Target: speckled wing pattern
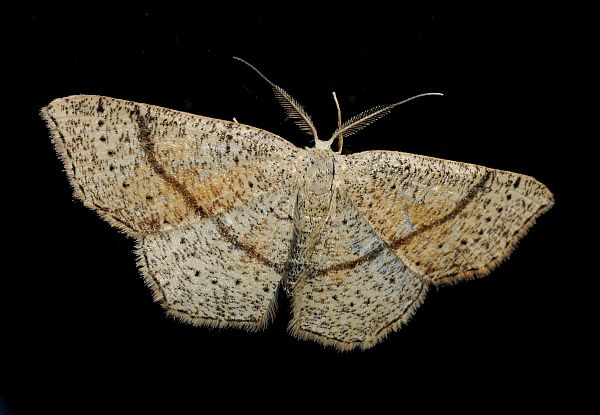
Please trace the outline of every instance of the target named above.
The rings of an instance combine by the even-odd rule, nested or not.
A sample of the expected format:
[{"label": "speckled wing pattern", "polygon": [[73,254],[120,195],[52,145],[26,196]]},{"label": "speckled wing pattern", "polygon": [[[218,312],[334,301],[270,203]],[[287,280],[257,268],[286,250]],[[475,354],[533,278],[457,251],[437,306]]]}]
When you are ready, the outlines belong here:
[{"label": "speckled wing pattern", "polygon": [[149,105],[98,96],[72,96],[54,101],[41,112],[52,132],[56,149],[63,162],[76,196],[88,207],[96,211],[109,222],[137,240],[139,266],[155,297],[170,315],[195,324],[214,326],[235,326],[251,329],[263,328],[272,314],[292,228],[290,213],[293,207],[293,165],[300,150],[281,138],[253,127],[179,112]]},{"label": "speckled wing pattern", "polygon": [[529,176],[463,163],[397,152],[381,151],[370,151],[345,157],[347,167],[345,177],[348,192],[361,215],[365,217],[398,258],[424,281],[436,284],[454,283],[469,278],[486,275],[494,267],[509,256],[518,241],[534,223],[535,219],[553,206],[553,196],[543,184]]},{"label": "speckled wing pattern", "polygon": [[289,325],[291,333],[297,337],[315,340],[342,350],[350,350],[358,347],[366,349],[381,341],[388,333],[399,329],[413,314],[425,298],[427,286],[417,275],[402,263],[361,214],[343,189],[339,189],[334,196],[334,207],[313,254],[311,267],[304,278],[300,280],[294,290],[293,303],[293,317]]},{"label": "speckled wing pattern", "polygon": [[529,176],[467,164],[395,152],[375,151],[343,156],[326,149],[299,149],[276,135],[249,126],[106,97],[74,96],[55,100],[42,111],[76,196],[110,223],[136,239],[139,267],[156,300],[173,316],[193,324],[217,327],[233,326],[253,330],[265,327],[273,315],[280,286],[291,297],[292,315],[289,328],[292,335],[345,350],[371,347],[407,322],[425,298],[428,287],[484,275],[508,256],[536,218],[552,206],[554,198],[545,186]]}]

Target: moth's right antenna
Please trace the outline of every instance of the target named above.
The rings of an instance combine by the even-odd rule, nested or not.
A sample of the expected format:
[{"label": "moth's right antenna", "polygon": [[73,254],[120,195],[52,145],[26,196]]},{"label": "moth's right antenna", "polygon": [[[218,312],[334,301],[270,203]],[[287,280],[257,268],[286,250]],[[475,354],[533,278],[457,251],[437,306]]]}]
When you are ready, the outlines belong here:
[{"label": "moth's right antenna", "polygon": [[363,112],[351,118],[345,122],[336,130],[328,141],[329,143],[337,136],[344,134],[348,136],[358,131],[381,118],[390,112],[393,108],[418,98],[429,96],[443,96],[443,93],[423,93],[393,104],[385,106],[378,106]]},{"label": "moth's right antenna", "polygon": [[313,124],[311,119],[302,106],[282,88],[272,82],[255,67],[248,62],[238,57],[233,56],[233,59],[241,62],[253,70],[271,86],[278,100],[292,120],[298,125],[301,130],[312,134],[316,142],[319,141],[316,129]]}]

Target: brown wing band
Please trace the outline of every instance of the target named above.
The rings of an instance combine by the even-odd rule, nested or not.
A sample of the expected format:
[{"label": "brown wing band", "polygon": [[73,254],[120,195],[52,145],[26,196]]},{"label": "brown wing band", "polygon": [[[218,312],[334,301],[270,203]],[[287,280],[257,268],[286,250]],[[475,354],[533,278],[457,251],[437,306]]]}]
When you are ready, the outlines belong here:
[{"label": "brown wing band", "polygon": [[[168,174],[164,168],[158,163],[155,153],[155,146],[151,139],[151,131],[149,126],[154,119],[148,115],[142,115],[137,105],[131,113],[131,116],[138,126],[139,136],[140,142],[149,164],[154,172],[158,175],[171,187],[182,196],[189,208],[203,218],[209,217],[204,209],[198,205],[195,199],[189,190],[172,176]],[[281,275],[283,268],[272,262],[257,252],[255,248],[244,244],[237,240],[227,229],[223,222],[217,218],[212,218],[221,236],[231,245],[236,248],[241,249],[250,257],[270,268]]]},{"label": "brown wing band", "polygon": [[158,175],[170,186],[183,197],[187,206],[193,211],[202,217],[208,217],[203,208],[197,204],[193,196],[186,187],[166,172],[166,171],[157,161],[155,153],[155,146],[151,139],[151,131],[149,125],[154,119],[148,115],[142,116],[137,104],[131,114],[132,119],[137,123],[139,134],[139,138],[141,146],[152,169]]},{"label": "brown wing band", "polygon": [[492,175],[492,171],[488,170],[478,182],[450,212],[436,220],[419,228],[405,237],[395,240],[388,244],[384,242],[367,254],[355,260],[337,264],[331,267],[322,269],[316,271],[318,275],[326,274],[330,272],[350,269],[362,264],[373,260],[383,253],[386,248],[394,251],[403,245],[410,243],[413,239],[421,234],[437,227],[454,218],[462,212],[466,207],[481,191]]},{"label": "brown wing band", "polygon": [[418,229],[402,238],[393,241],[390,245],[391,250],[395,250],[401,246],[410,243],[413,239],[421,234],[439,226],[459,215],[473,199],[477,196],[491,176],[492,173],[489,169],[479,181],[455,207],[452,211],[430,223],[418,228]]}]

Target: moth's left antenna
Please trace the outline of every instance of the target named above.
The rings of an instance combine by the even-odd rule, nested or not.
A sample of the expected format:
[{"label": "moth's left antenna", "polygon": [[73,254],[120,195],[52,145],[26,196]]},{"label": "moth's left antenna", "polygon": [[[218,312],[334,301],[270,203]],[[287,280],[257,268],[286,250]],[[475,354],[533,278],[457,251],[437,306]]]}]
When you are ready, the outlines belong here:
[{"label": "moth's left antenna", "polygon": [[253,70],[271,86],[278,100],[292,120],[298,125],[301,130],[312,134],[316,143],[319,140],[316,129],[310,117],[301,105],[282,88],[275,84],[271,81],[255,67],[251,64],[243,59],[234,56],[233,59],[241,62]]}]

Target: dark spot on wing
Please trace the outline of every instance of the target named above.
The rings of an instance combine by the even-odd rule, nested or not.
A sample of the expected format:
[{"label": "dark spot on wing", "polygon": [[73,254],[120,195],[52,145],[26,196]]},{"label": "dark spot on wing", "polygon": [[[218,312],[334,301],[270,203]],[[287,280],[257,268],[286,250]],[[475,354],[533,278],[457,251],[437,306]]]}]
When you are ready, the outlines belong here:
[{"label": "dark spot on wing", "polygon": [[518,177],[514,184],[514,188],[518,188],[520,184],[521,180],[521,177]]}]

